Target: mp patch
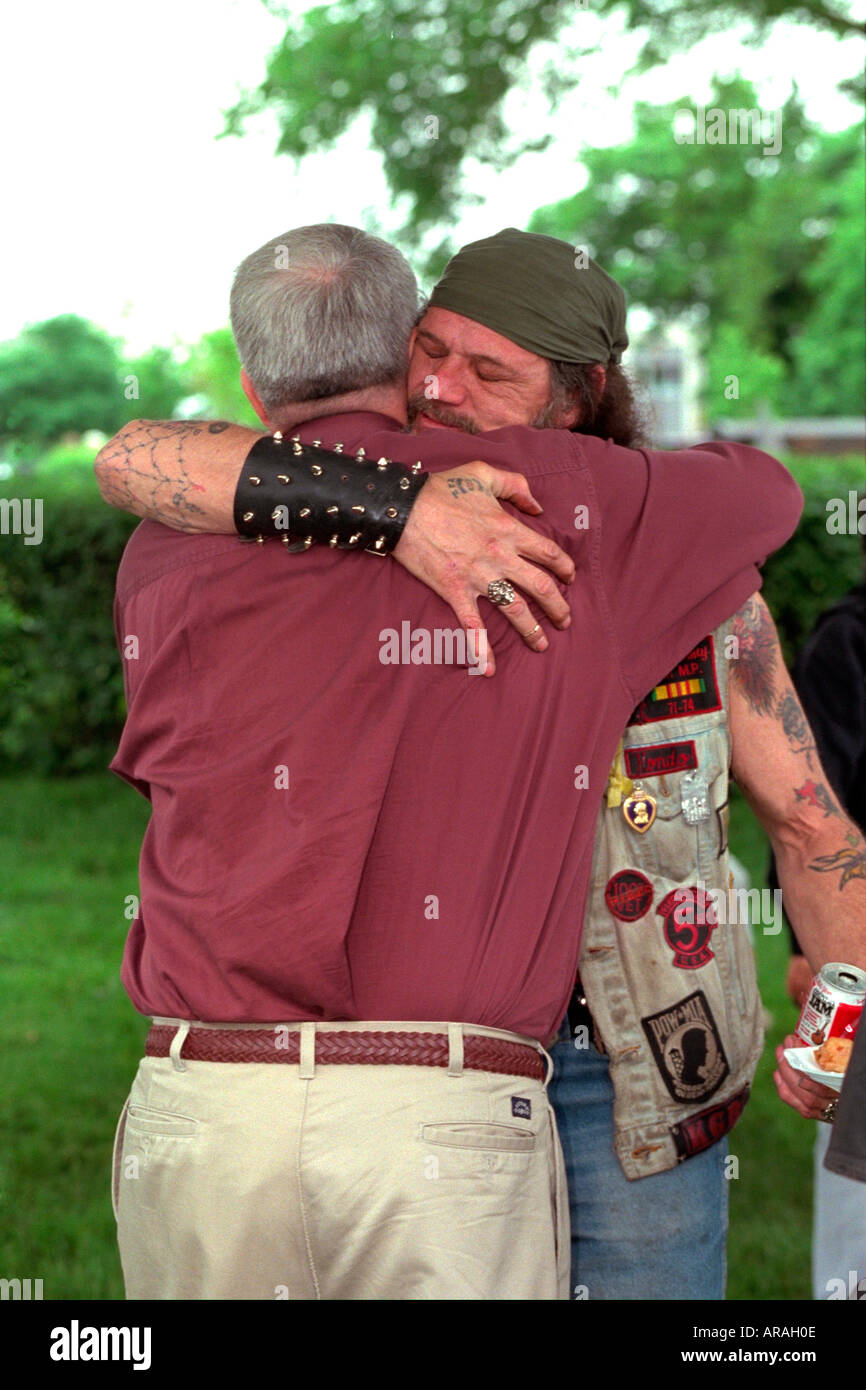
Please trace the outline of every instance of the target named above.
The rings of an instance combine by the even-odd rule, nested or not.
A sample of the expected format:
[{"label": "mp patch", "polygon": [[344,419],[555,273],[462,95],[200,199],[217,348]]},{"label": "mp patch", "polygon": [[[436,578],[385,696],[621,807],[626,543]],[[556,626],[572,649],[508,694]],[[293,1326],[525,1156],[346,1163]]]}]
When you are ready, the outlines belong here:
[{"label": "mp patch", "polygon": [[531,1119],[531,1102],[528,1098],[511,1096],[511,1108],[512,1116],[522,1118]]},{"label": "mp patch", "polygon": [[629,747],[624,749],[625,768],[628,776],[633,780],[666,775],[681,771],[698,769],[698,761],[694,739],[653,745]]},{"label": "mp patch", "polygon": [[668,1091],[674,1100],[681,1103],[694,1103],[710,1098],[718,1089],[729,1074],[729,1066],[718,1030],[703,991],[696,991],[672,1006],[653,1015],[642,1018],[641,1022],[658,1069]]},{"label": "mp patch", "polygon": [[639,871],[627,869],[618,872],[609,879],[605,889],[605,901],[611,913],[622,922],[631,923],[645,915],[651,905],[653,897],[653,888],[649,879]]},{"label": "mp patch", "polygon": [[718,924],[714,902],[705,890],[690,886],[671,890],[659,904],[655,912],[663,918],[663,929],[665,941],[674,953],[673,965],[677,968],[689,970],[698,969],[715,957],[709,945],[710,934]]},{"label": "mp patch", "polygon": [[710,634],[670,671],[662,682],[653,689],[638,706],[629,720],[629,726],[649,724],[672,718],[687,718],[696,714],[718,711],[722,706],[715,666],[714,639]]},{"label": "mp patch", "polygon": [[749,1096],[748,1086],[727,1101],[690,1117],[670,1129],[680,1162],[705,1150],[717,1142],[732,1129],[742,1114]]}]

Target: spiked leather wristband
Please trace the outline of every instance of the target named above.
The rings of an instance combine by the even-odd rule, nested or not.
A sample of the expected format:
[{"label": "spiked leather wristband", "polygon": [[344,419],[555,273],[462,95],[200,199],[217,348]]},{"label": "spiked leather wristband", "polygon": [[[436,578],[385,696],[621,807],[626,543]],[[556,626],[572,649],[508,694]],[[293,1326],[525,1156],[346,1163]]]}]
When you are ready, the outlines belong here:
[{"label": "spiked leather wristband", "polygon": [[362,448],[353,457],[318,447],[318,443],[302,444],[297,437],[287,439],[278,433],[258,440],[247,457],[238,481],[234,505],[234,523],[241,537],[261,542],[270,537],[280,538],[290,552],[305,551],[318,540],[335,547],[366,549],[384,556],[392,551],[399,541],[417,495],[429,476],[417,462],[411,469],[387,459],[366,460]]}]

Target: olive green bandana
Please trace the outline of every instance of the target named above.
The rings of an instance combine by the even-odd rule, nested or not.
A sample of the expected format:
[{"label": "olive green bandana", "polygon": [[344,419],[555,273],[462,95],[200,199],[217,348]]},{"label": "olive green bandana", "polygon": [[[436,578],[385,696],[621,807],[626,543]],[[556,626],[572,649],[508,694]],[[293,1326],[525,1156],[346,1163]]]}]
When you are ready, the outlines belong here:
[{"label": "olive green bandana", "polygon": [[556,238],[507,228],[488,238],[468,244],[452,258],[430,296],[430,306],[449,310],[484,325],[532,353],[554,361],[606,364],[619,361],[628,343],[625,327],[626,301],[622,288],[584,251]]}]

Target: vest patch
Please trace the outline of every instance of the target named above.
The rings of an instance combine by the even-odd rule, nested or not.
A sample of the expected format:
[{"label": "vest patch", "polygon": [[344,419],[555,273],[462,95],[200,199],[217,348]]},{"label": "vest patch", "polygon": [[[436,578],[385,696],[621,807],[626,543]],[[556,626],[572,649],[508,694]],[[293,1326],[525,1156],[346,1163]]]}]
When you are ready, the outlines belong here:
[{"label": "vest patch", "polygon": [[710,1098],[728,1077],[730,1069],[719,1032],[704,993],[699,990],[666,1009],[641,1019],[641,1023],[660,1074],[671,1097],[679,1103],[689,1104]]},{"label": "vest patch", "polygon": [[715,666],[714,639],[710,634],[698,644],[640,703],[629,720],[629,726],[649,724],[672,718],[686,718],[697,714],[718,711],[722,706]]},{"label": "vest patch", "polygon": [[688,1118],[670,1129],[681,1162],[710,1147],[731,1130],[742,1114],[749,1096],[749,1087],[747,1087],[725,1102]]},{"label": "vest patch", "polygon": [[668,893],[655,910],[663,919],[663,929],[665,941],[674,953],[673,965],[677,968],[689,970],[698,969],[715,957],[708,944],[711,933],[718,924],[714,902],[705,890],[690,886],[675,889]]},{"label": "vest patch", "polygon": [[649,879],[637,870],[627,869],[618,872],[609,879],[605,889],[605,901],[611,913],[621,921],[628,923],[636,921],[647,913],[651,905],[653,897],[653,888]]},{"label": "vest patch", "polygon": [[646,746],[630,747],[624,749],[625,766],[628,776],[634,780],[649,777],[660,776],[685,770],[697,769],[698,761],[694,739]]}]

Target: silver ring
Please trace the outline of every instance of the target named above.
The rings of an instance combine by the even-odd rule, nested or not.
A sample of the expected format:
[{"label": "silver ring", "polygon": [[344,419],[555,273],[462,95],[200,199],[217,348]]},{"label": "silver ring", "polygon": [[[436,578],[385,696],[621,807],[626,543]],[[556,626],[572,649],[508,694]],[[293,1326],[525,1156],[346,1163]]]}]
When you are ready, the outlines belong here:
[{"label": "silver ring", "polygon": [[487,596],[491,602],[499,606],[507,606],[514,602],[516,597],[514,588],[507,579],[503,578],[492,581],[488,585]]},{"label": "silver ring", "polygon": [[834,1098],[827,1104],[820,1117],[823,1122],[831,1124],[834,1122],[839,1099]]},{"label": "silver ring", "polygon": [[535,633],[541,631],[541,624],[537,624],[527,633],[523,635],[525,639],[531,638]]}]

